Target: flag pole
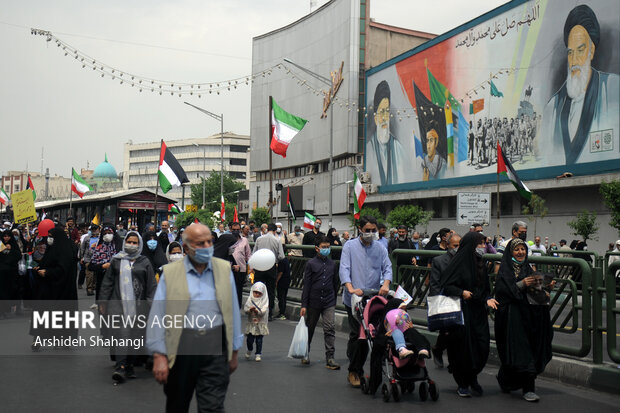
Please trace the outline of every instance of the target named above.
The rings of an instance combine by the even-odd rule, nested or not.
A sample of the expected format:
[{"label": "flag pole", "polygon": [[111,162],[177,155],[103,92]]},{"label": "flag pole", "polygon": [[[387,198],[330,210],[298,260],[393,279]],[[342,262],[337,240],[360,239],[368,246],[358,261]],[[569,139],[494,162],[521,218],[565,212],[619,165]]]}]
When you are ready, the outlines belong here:
[{"label": "flag pole", "polygon": [[[497,212],[496,210],[497,218],[497,238],[499,241],[500,231],[500,185],[499,178],[500,174],[498,168],[497,175]],[[498,158],[497,161],[499,165],[499,158],[501,155],[500,150],[501,152],[501,148],[499,144],[499,139],[497,143],[498,150],[497,155]]]},{"label": "flag pole", "polygon": [[[154,207],[154,220],[155,230],[157,227],[157,203],[158,199],[159,179],[159,163],[161,159],[158,160],[157,177]],[[161,157],[161,150],[163,146],[163,139],[161,139],[160,146],[160,159]]]},{"label": "flag pole", "polygon": [[271,123],[272,103],[272,96],[269,96],[269,111],[268,109],[269,122],[268,133],[269,137],[268,141],[269,157],[269,197],[268,208],[271,216],[273,205],[273,182],[272,159],[272,151],[270,145],[272,137],[271,134],[272,127]]},{"label": "flag pole", "polygon": [[[72,199],[73,189],[71,186],[70,191],[70,199],[69,212],[69,216],[73,217],[72,204]],[[72,168],[71,174],[71,178],[73,182],[73,176],[74,168]]]}]

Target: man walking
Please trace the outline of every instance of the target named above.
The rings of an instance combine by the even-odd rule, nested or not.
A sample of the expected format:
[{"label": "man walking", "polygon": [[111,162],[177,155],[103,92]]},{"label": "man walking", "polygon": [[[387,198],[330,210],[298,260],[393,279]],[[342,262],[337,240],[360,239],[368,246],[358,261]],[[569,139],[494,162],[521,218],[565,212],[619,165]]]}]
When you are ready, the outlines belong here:
[{"label": "man walking", "polygon": [[363,374],[363,366],[366,360],[368,350],[367,343],[359,338],[360,323],[353,315],[351,300],[351,295],[363,296],[363,289],[378,289],[380,295],[387,295],[392,277],[392,267],[388,255],[387,249],[378,243],[378,231],[376,218],[370,216],[364,216],[359,221],[360,237],[347,242],[342,249],[339,272],[341,284],[344,285],[343,300],[347,314],[350,328],[349,339],[347,347],[347,355],[349,359],[349,369],[348,381],[354,387],[360,387],[360,378]]}]

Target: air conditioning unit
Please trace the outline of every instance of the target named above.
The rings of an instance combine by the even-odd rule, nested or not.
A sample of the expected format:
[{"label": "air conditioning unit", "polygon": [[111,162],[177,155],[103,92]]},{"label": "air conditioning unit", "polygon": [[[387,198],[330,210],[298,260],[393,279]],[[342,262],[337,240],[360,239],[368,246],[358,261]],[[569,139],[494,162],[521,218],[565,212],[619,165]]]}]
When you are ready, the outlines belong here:
[{"label": "air conditioning unit", "polygon": [[371,179],[370,173],[368,172],[361,172],[360,175],[360,181],[363,183],[369,183]]},{"label": "air conditioning unit", "polygon": [[368,183],[362,185],[364,190],[366,193],[367,194],[372,194],[377,192],[377,185],[375,184],[368,184]]}]

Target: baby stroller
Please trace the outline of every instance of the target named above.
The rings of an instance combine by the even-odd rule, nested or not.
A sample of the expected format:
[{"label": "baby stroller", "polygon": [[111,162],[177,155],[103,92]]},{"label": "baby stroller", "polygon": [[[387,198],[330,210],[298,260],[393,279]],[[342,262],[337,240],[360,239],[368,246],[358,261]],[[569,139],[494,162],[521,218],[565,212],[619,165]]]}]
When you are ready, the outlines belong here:
[{"label": "baby stroller", "polygon": [[[371,356],[371,372],[370,377],[360,377],[360,388],[364,394],[374,394],[380,385],[384,402],[388,402],[391,397],[394,401],[398,401],[405,392],[413,393],[415,389],[415,382],[420,382],[418,393],[421,401],[426,401],[430,395],[431,400],[436,401],[439,397],[437,385],[429,376],[423,359],[419,360],[415,358],[399,359],[393,339],[380,333],[384,320],[384,316],[387,299],[378,295],[376,290],[364,290],[362,299],[356,299],[353,306],[354,313],[360,321],[360,338],[367,341]],[[411,346],[407,339],[407,347]]]}]

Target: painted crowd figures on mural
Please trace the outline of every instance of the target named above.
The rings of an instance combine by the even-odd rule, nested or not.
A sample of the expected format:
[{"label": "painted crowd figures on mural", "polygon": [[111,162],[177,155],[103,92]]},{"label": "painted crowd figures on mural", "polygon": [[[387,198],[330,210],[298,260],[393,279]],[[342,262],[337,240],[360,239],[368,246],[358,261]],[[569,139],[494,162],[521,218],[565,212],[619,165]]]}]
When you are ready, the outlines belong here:
[{"label": "painted crowd figures on mural", "polygon": [[608,39],[601,39],[601,29],[596,15],[592,9],[586,5],[580,5],[570,10],[564,26],[564,42],[567,52],[567,70],[565,82],[549,101],[545,109],[545,123],[549,128],[546,135],[552,137],[553,145],[564,158],[566,164],[573,164],[580,161],[597,159],[596,154],[602,151],[613,151],[614,126],[616,137],[618,132],[618,120],[616,116],[609,116],[610,113],[618,114],[618,100],[619,78],[617,74],[604,73],[591,66],[600,43]]},{"label": "painted crowd figures on mural", "polygon": [[[497,143],[526,180],[554,177],[563,172],[598,173],[603,170],[616,170],[620,156],[620,79],[620,60],[617,48],[620,38],[617,22],[620,15],[617,0],[592,0],[580,5],[560,0],[534,0],[507,4],[453,31],[453,36],[443,35],[367,72],[367,134],[365,166],[373,182],[384,192],[432,188],[454,184],[479,184],[496,182]],[[489,28],[500,35],[477,36]],[[498,33],[497,27],[509,28]]]}]

